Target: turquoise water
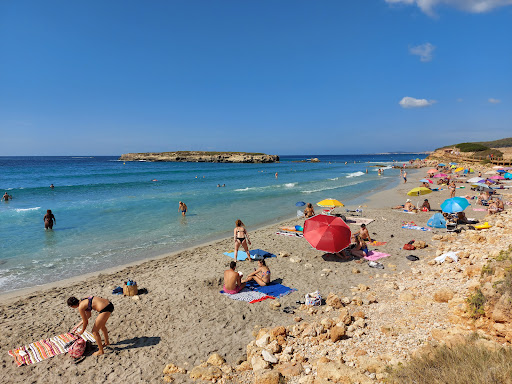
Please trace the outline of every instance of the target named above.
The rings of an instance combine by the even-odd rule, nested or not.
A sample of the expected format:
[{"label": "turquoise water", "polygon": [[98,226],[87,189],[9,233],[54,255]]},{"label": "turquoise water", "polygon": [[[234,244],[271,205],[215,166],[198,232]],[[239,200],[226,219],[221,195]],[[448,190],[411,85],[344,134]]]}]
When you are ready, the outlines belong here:
[{"label": "turquoise water", "polygon": [[[0,291],[4,292],[38,285],[174,251],[232,234],[235,220],[240,218],[250,230],[260,226],[294,216],[297,210],[296,201],[314,202],[332,197],[345,202],[349,202],[375,190],[385,188],[398,180],[399,170],[387,169],[384,176],[377,176],[375,164],[392,165],[395,160],[401,164],[409,159],[425,155],[401,155],[319,156],[321,163],[294,162],[309,156],[282,157],[280,163],[269,164],[162,163],[117,161],[117,157],[0,157],[0,193],[6,191],[15,198],[11,202],[0,202]],[[56,217],[56,224],[53,231],[44,231],[43,215],[50,208]],[[180,199],[188,205],[189,211],[184,219],[177,210]],[[227,184],[219,189],[217,184]],[[55,189],[48,188],[53,182]]]}]

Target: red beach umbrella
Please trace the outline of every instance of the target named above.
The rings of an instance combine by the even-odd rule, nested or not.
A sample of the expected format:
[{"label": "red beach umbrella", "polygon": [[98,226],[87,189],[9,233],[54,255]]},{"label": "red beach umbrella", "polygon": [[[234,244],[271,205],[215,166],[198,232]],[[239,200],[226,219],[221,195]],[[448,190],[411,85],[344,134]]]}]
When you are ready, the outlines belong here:
[{"label": "red beach umbrella", "polygon": [[303,234],[307,241],[316,249],[322,251],[333,253],[339,252],[345,248],[350,244],[351,232],[349,227],[340,217],[325,215],[317,215],[311,218],[310,218],[305,221]]}]

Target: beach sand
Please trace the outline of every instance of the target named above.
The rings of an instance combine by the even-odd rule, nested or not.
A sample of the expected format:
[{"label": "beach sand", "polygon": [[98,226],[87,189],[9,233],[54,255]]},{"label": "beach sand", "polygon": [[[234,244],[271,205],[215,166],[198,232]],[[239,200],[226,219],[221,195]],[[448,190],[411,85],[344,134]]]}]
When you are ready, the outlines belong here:
[{"label": "beach sand", "polygon": [[[21,296],[14,294],[0,296],[0,361],[4,383],[28,382],[35,383],[61,382],[72,383],[94,382],[154,383],[163,381],[162,369],[170,362],[188,369],[206,360],[211,353],[217,352],[233,365],[245,359],[246,346],[253,338],[252,332],[255,327],[269,327],[292,324],[294,315],[283,311],[287,307],[296,308],[306,293],[318,290],[325,296],[331,292],[344,296],[350,296],[350,288],[361,283],[370,284],[377,273],[387,272],[391,274],[410,269],[411,262],[404,258],[411,253],[423,258],[430,249],[406,251],[401,247],[411,240],[423,240],[429,243],[432,234],[443,230],[425,232],[400,228],[403,221],[412,221],[423,227],[432,213],[409,214],[388,208],[405,202],[407,191],[419,185],[426,169],[409,172],[407,184],[400,183],[397,187],[374,194],[363,205],[363,217],[375,219],[367,228],[374,239],[388,242],[383,247],[370,247],[392,255],[381,260],[386,270],[374,269],[354,261],[342,261],[337,257],[313,249],[305,239],[275,235],[280,226],[303,224],[303,219],[294,219],[253,231],[248,228],[253,248],[260,248],[275,254],[286,251],[291,256],[267,259],[274,280],[298,290],[279,299],[281,307],[276,310],[270,308],[273,299],[253,304],[231,300],[218,292],[222,289],[222,276],[231,259],[222,253],[233,249],[233,239],[229,238],[153,260],[126,267],[116,272],[98,274],[51,287],[34,290]],[[89,356],[77,366],[68,355],[57,356],[31,366],[18,368],[6,351],[13,348],[65,332],[80,320],[78,311],[67,307],[66,301],[69,296],[86,297],[92,295],[108,298],[116,307],[107,324],[111,345],[100,358]],[[147,293],[133,298],[113,295],[111,290],[128,279],[137,281],[138,287],[147,289]],[[450,196],[446,189],[427,195],[433,209],[439,209],[439,204]],[[246,275],[256,267],[256,263],[242,261],[236,267]],[[470,207],[467,211],[467,217],[483,218],[485,212],[473,212]],[[474,194],[467,190],[457,190],[457,195]],[[413,203],[422,202],[425,197],[412,198]],[[358,230],[357,226],[351,225],[352,231]]]}]

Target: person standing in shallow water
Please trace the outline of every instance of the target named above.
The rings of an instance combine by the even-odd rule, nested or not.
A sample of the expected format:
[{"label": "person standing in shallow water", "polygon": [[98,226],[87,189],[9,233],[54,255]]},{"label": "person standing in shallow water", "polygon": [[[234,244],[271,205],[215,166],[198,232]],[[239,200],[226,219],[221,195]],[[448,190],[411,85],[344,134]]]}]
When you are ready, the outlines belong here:
[{"label": "person standing in shallow water", "polygon": [[[79,300],[75,297],[70,297],[67,301],[68,306],[75,309],[78,308],[82,321],[73,328],[73,332],[77,330],[82,325],[81,331],[77,334],[82,335],[87,327],[88,321],[91,316],[93,309],[99,313],[95,321],[92,332],[98,346],[99,350],[92,355],[96,356],[104,354],[103,347],[109,345],[108,331],[106,327],[106,323],[114,309],[114,305],[109,300],[99,297],[94,297],[90,297]],[[101,330],[104,336],[105,342],[103,345],[99,331]]]},{"label": "person standing in shallow water", "polygon": [[47,210],[47,212],[44,217],[44,222],[45,230],[52,229],[53,229],[54,222],[56,225],[56,219],[51,210]]},{"label": "person standing in shallow water", "polygon": [[2,198],[2,201],[3,199],[6,203],[9,199],[12,199],[12,195],[9,195],[6,191]]},{"label": "person standing in shallow water", "polygon": [[180,201],[179,204],[179,210],[182,214],[182,216],[185,216],[187,211],[187,205],[184,203]]}]

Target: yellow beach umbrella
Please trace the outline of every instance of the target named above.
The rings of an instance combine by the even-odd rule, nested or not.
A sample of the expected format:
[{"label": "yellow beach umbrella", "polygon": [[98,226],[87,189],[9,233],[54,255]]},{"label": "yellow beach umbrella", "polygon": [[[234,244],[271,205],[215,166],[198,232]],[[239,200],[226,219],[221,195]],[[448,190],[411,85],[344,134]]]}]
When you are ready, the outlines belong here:
[{"label": "yellow beach umbrella", "polygon": [[459,167],[455,169],[455,172],[459,172],[465,169],[463,168],[465,167]]},{"label": "yellow beach umbrella", "polygon": [[325,199],[317,203],[318,206],[323,207],[341,207],[345,205],[339,201],[335,199]]},{"label": "yellow beach umbrella", "polygon": [[412,189],[406,194],[410,196],[415,196],[424,195],[428,194],[432,192],[430,189],[423,187],[417,187]]}]

